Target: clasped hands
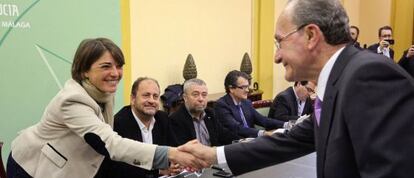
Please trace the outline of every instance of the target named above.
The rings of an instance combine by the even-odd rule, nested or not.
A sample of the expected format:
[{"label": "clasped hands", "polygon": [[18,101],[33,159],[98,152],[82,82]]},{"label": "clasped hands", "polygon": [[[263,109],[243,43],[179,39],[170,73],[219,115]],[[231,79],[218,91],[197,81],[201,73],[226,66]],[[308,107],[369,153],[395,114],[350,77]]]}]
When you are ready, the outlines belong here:
[{"label": "clasped hands", "polygon": [[198,141],[196,139],[188,142],[187,143],[176,148],[172,147],[170,147],[168,157],[171,163],[172,162],[178,164],[183,167],[188,171],[192,171],[192,172],[200,170],[204,168],[207,168],[212,166],[212,165],[217,163],[216,148],[203,145]]}]

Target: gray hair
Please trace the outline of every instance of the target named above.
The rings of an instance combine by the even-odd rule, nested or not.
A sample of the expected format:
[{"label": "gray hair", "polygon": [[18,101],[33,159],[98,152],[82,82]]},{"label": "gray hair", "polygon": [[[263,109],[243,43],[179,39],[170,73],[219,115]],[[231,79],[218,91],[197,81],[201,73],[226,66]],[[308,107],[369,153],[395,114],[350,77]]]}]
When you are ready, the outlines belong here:
[{"label": "gray hair", "polygon": [[338,0],[289,0],[288,4],[292,3],[293,7],[292,13],[292,17],[293,23],[299,26],[311,24],[315,24],[319,27],[323,34],[327,43],[331,45],[345,44],[351,41],[351,38],[349,28],[349,19],[347,15],[345,10]]},{"label": "gray hair", "polygon": [[183,85],[183,92],[186,93],[191,86],[196,85],[203,86],[201,85],[206,85],[206,83],[202,80],[197,78],[193,78],[193,79],[186,80]]}]

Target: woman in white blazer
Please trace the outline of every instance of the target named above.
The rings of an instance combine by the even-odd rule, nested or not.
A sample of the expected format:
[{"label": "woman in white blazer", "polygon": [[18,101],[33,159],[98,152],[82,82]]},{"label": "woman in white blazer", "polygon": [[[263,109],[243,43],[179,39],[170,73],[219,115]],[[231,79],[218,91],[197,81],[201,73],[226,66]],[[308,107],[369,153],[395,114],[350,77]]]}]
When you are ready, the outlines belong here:
[{"label": "woman in white blazer", "polygon": [[63,88],[52,100],[46,108],[40,122],[21,131],[12,143],[11,153],[8,160],[7,171],[8,177],[62,178],[69,177],[83,178],[102,177],[103,173],[97,173],[105,158],[123,162],[146,169],[168,168],[168,161],[176,162],[182,165],[197,168],[206,167],[205,163],[198,160],[190,154],[179,152],[177,148],[147,144],[120,137],[112,128],[114,94],[122,77],[122,67],[124,63],[124,57],[119,47],[114,44],[111,40],[103,38],[83,40],[76,51],[72,66],[72,79],[68,80]]}]

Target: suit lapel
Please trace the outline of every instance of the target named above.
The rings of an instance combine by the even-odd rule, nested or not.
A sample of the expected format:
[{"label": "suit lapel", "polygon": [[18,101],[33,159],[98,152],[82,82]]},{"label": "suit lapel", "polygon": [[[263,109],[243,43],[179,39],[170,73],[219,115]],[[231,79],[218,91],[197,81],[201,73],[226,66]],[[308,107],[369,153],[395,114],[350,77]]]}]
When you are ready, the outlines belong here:
[{"label": "suit lapel", "polygon": [[164,118],[158,114],[155,114],[154,119],[155,119],[155,123],[152,131],[152,135],[153,139],[152,139],[154,144],[162,144],[160,145],[166,144],[165,138],[164,138],[166,134],[164,133],[168,133],[168,130],[162,130],[164,129],[163,125],[164,126],[163,120]]},{"label": "suit lapel", "polygon": [[331,71],[326,86],[324,98],[322,106],[322,110],[320,118],[320,124],[318,132],[319,135],[317,140],[318,166],[322,166],[317,170],[323,171],[326,153],[326,147],[327,149],[329,135],[331,131],[336,102],[336,98],[338,93],[337,82],[346,66],[352,58],[358,51],[357,49],[351,46],[347,46],[340,54]]},{"label": "suit lapel", "polygon": [[[237,117],[234,118],[239,122],[242,123],[244,122],[241,120],[241,116],[237,106],[234,103],[230,95],[228,93],[225,97],[225,100],[227,104],[231,109],[232,114]],[[241,106],[244,113],[243,103]]]},{"label": "suit lapel", "polygon": [[189,112],[187,110],[184,104],[181,107],[181,111],[179,112],[183,114],[182,115],[180,118],[183,118],[183,123],[185,124],[185,128],[189,128],[191,130],[191,134],[192,138],[196,138],[196,134],[193,122],[193,119]]},{"label": "suit lapel", "polygon": [[308,97],[305,102],[304,111],[303,109],[302,115],[303,115],[307,114],[312,113],[313,109],[312,100]]},{"label": "suit lapel", "polygon": [[128,131],[132,138],[133,139],[141,142],[143,141],[141,133],[141,131],[137,122],[134,116],[133,116],[131,108],[129,108],[128,117],[127,121],[129,126],[132,128],[130,129],[125,130]]},{"label": "suit lapel", "polygon": [[290,101],[288,101],[290,106],[290,108],[292,108],[293,109],[291,114],[296,116],[298,113],[298,104],[295,93],[294,94],[294,90],[293,87],[290,87],[289,90],[290,94],[291,98],[290,96]]}]

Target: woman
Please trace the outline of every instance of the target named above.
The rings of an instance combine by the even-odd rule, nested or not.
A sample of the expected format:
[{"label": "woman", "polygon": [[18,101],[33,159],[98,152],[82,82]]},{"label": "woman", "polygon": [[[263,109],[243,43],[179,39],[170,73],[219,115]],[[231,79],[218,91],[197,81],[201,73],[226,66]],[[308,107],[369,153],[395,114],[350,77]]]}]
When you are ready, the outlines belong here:
[{"label": "woman", "polygon": [[206,165],[188,154],[180,152],[175,148],[146,144],[120,137],[111,127],[113,116],[113,108],[114,94],[122,77],[122,67],[124,63],[124,58],[120,49],[110,39],[98,38],[83,40],[77,49],[72,66],[72,79],[68,80],[63,88],[52,100],[46,108],[40,122],[20,132],[19,136],[13,141],[7,167],[8,177],[37,177],[41,178],[48,177],[52,178],[75,177],[80,178],[101,177],[101,174],[97,173],[102,164],[105,157],[146,169],[168,167],[168,160],[176,162],[182,165],[199,168]]}]

